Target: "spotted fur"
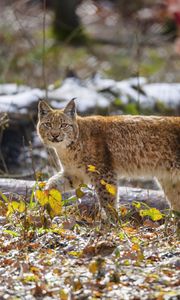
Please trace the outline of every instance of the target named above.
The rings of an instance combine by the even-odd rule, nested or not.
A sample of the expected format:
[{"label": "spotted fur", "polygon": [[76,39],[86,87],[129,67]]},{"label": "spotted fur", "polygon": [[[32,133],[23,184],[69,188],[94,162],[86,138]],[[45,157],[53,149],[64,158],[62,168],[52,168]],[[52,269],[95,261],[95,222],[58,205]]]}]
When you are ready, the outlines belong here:
[{"label": "spotted fur", "polygon": [[[180,117],[135,116],[113,116],[107,117],[99,116],[81,117],[76,115],[75,104],[72,99],[63,110],[52,109],[46,102],[42,101],[39,104],[39,120],[37,128],[38,133],[44,144],[54,148],[61,163],[63,171],[50,178],[47,184],[47,188],[56,187],[65,191],[76,188],[82,183],[92,184],[95,188],[101,205],[109,215],[109,206],[116,207],[116,201],[117,195],[110,194],[101,183],[101,179],[110,184],[117,186],[118,178],[122,177],[155,176],[159,181],[171,205],[174,210],[180,211]],[[96,167],[97,172],[88,172],[88,165],[92,165]]]}]

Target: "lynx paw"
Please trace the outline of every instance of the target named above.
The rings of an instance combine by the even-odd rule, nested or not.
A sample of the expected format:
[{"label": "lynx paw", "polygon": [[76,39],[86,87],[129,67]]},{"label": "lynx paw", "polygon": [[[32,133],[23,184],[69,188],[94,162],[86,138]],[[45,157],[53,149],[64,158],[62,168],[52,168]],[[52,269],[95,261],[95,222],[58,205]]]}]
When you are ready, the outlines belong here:
[{"label": "lynx paw", "polygon": [[63,183],[62,178],[59,178],[59,175],[57,174],[53,176],[47,181],[45,188],[45,190],[58,189],[61,187],[62,187]]}]

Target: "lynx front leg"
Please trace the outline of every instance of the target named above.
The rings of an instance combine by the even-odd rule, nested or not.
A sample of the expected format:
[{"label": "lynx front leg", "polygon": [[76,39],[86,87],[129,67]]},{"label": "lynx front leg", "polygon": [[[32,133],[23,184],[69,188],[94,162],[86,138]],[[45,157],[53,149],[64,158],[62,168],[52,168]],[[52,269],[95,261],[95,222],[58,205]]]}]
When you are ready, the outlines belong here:
[{"label": "lynx front leg", "polygon": [[158,179],[163,189],[168,201],[170,202],[171,206],[172,209],[176,211],[180,212],[180,180],[172,180],[171,178],[168,178],[164,179]]},{"label": "lynx front leg", "polygon": [[50,178],[47,183],[46,185],[46,189],[49,190],[53,188],[57,189],[63,192],[67,192],[77,188],[81,183],[82,183],[78,177],[67,174],[67,173],[60,172]]}]

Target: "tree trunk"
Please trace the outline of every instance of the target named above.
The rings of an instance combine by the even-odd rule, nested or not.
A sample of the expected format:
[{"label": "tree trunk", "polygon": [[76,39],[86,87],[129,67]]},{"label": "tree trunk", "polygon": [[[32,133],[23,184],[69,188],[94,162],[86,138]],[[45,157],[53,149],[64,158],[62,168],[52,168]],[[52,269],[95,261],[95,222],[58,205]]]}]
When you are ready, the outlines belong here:
[{"label": "tree trunk", "polygon": [[81,26],[79,18],[76,12],[77,7],[80,2],[79,0],[54,0],[53,5],[54,12],[55,14],[54,27],[54,31],[58,39],[62,40],[66,39],[77,38],[77,36],[81,34]]}]

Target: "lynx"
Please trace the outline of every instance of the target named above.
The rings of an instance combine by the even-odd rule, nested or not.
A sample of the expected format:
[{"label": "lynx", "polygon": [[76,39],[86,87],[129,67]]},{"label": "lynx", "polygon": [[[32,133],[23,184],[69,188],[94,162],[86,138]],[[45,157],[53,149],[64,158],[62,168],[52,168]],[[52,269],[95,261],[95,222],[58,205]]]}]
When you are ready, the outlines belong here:
[{"label": "lynx", "polygon": [[[118,182],[118,178],[122,177],[154,176],[158,179],[173,210],[180,211],[180,117],[135,116],[126,115],[103,117],[105,116],[95,116],[81,117],[76,114],[76,106],[74,100],[71,100],[63,110],[52,109],[46,102],[42,101],[39,104],[39,118],[37,129],[39,135],[44,144],[54,149],[62,165],[62,171],[49,179],[46,187],[47,189],[56,188],[65,191],[76,189],[80,184],[84,183],[93,185],[96,191],[100,205],[105,210],[106,214],[110,216],[111,212],[110,207],[116,208],[117,202],[117,188],[113,194],[108,191],[102,181],[107,183],[111,186],[117,186]],[[94,173],[88,170],[88,165],[95,166]]]}]

